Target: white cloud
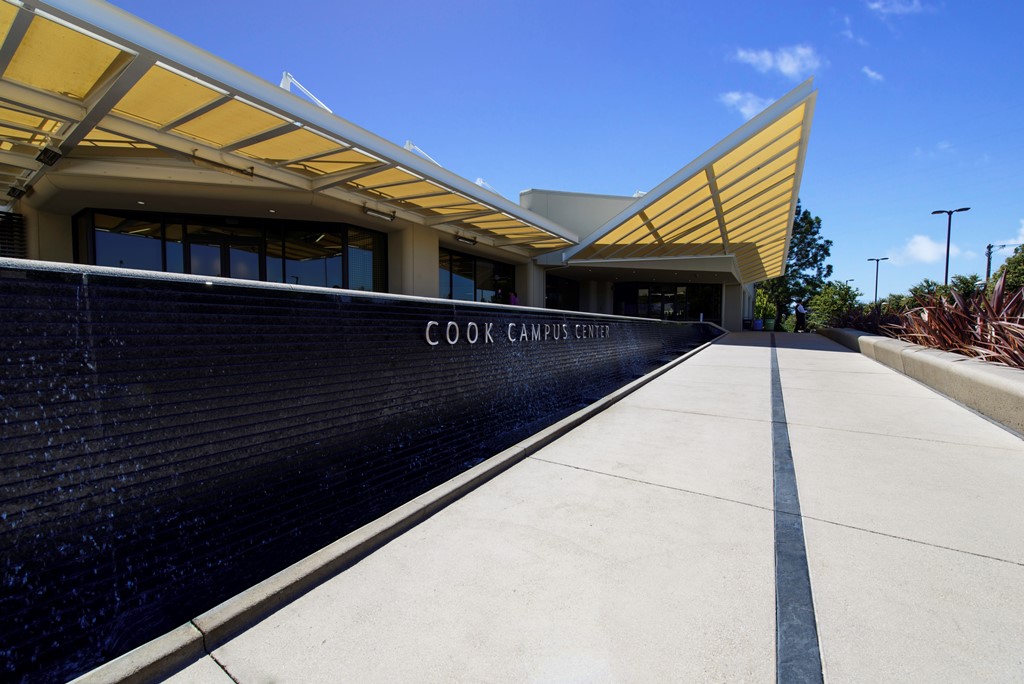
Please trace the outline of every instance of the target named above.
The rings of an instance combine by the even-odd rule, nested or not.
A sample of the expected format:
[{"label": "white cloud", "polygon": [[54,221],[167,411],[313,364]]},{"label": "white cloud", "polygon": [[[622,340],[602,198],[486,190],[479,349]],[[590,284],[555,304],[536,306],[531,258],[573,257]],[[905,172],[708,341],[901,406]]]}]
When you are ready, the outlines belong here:
[{"label": "white cloud", "polygon": [[943,155],[955,154],[957,150],[953,142],[947,140],[943,140],[936,143],[933,147],[929,148],[916,147],[914,151],[914,156],[919,158],[932,159],[936,159]]},{"label": "white cloud", "polygon": [[883,16],[897,15],[917,14],[926,11],[920,0],[869,0],[866,4],[868,9]]},{"label": "white cloud", "polygon": [[800,80],[825,64],[824,60],[818,55],[813,47],[808,45],[797,45],[781,48],[775,51],[738,48],[734,56],[737,61],[750,65],[762,73],[775,71],[793,80]]},{"label": "white cloud", "polygon": [[772,53],[767,50],[751,50],[739,48],[736,53],[735,58],[739,61],[755,67],[758,71],[765,72],[769,71],[774,65],[774,58]]},{"label": "white cloud", "polygon": [[840,31],[840,35],[845,38],[862,46],[867,46],[868,42],[860,36],[854,33],[852,26],[852,22],[849,16],[844,16],[843,19],[844,28]]},{"label": "white cloud", "polygon": [[[899,265],[910,263],[935,263],[945,260],[945,243],[936,241],[925,235],[915,235],[899,250],[891,251],[887,254],[894,264]],[[950,251],[951,258],[961,254],[960,248],[951,244]]]},{"label": "white cloud", "polygon": [[742,92],[732,91],[720,95],[718,99],[723,104],[739,112],[745,119],[749,119],[762,111],[775,101],[769,98],[764,98],[749,92]]},{"label": "white cloud", "polygon": [[1020,226],[1018,232],[1015,236],[996,241],[994,244],[1024,244],[1024,218],[1020,222]]},{"label": "white cloud", "polygon": [[867,66],[862,67],[862,72],[871,80],[879,82],[884,81],[884,76],[881,74],[873,70]]}]

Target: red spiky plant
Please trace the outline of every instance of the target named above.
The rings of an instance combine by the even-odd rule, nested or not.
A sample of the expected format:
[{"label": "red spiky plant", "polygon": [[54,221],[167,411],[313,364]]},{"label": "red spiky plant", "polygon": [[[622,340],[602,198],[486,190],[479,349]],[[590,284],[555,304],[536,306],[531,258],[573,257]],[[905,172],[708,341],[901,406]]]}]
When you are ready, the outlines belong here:
[{"label": "red spiky plant", "polygon": [[925,346],[958,353],[1013,367],[1024,369],[1024,288],[1005,292],[1005,272],[997,282],[990,297],[981,291],[965,296],[954,290],[950,292],[950,299],[937,293],[917,296],[917,306],[899,314],[897,322],[880,326],[880,331],[886,335]]}]

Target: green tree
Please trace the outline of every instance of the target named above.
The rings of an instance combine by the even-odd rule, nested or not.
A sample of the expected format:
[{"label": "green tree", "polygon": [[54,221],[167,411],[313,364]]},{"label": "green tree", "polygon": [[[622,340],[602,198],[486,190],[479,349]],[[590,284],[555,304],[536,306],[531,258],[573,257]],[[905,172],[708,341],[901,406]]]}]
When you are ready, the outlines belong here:
[{"label": "green tree", "polygon": [[918,299],[926,299],[932,295],[940,296],[947,300],[952,301],[951,291],[955,290],[963,296],[968,297],[977,291],[980,278],[976,273],[966,275],[953,275],[949,285],[940,284],[928,278],[924,279],[919,283],[911,287],[909,291],[911,300],[908,305],[915,306]]},{"label": "green tree", "polygon": [[785,274],[762,283],[758,287],[775,306],[775,330],[783,330],[782,321],[789,312],[791,303],[798,299],[807,300],[819,292],[832,273],[832,265],[826,263],[833,242],[821,237],[821,219],[803,208],[798,200],[794,219]]},{"label": "green tree", "polygon": [[810,297],[808,323],[811,329],[819,327],[837,327],[844,326],[851,315],[860,311],[859,298],[863,295],[860,291],[847,283],[839,281],[831,281],[824,284],[817,294]]},{"label": "green tree", "polygon": [[959,293],[964,297],[968,297],[974,294],[977,290],[981,279],[978,274],[969,274],[967,275],[956,275],[952,276],[949,288]]},{"label": "green tree", "polygon": [[928,278],[924,278],[922,281],[910,287],[909,292],[912,299],[927,297],[941,291],[942,285]]},{"label": "green tree", "polygon": [[914,305],[914,297],[904,294],[893,293],[880,302],[880,308],[883,313],[900,313],[907,310]]},{"label": "green tree", "polygon": [[1020,245],[1015,248],[1013,253],[1006,260],[992,275],[991,279],[988,284],[990,290],[995,284],[1001,275],[1005,272],[1006,276],[1004,287],[1006,291],[1011,291],[1024,287],[1024,245]]},{"label": "green tree", "polygon": [[774,305],[769,299],[767,295],[762,289],[758,288],[755,294],[754,317],[762,320],[773,317],[775,313],[775,309]]}]

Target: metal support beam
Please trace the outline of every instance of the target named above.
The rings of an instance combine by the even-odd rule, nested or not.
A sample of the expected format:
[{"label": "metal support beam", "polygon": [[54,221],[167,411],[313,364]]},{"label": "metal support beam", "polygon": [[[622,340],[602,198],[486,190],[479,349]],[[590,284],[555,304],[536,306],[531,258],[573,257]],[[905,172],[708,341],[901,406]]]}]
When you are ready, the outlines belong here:
[{"label": "metal support beam", "polygon": [[709,186],[712,200],[720,232],[724,254],[729,254],[729,244],[727,226],[718,188],[717,181],[712,165],[705,166],[704,170]]}]

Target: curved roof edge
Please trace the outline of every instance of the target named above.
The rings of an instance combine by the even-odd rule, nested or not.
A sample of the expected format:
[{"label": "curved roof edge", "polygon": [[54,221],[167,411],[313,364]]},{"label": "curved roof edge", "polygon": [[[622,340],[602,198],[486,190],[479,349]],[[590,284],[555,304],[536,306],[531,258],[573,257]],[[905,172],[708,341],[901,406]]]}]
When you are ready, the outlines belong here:
[{"label": "curved roof edge", "polygon": [[784,273],[816,97],[812,79],[808,79],[613,217],[577,245],[543,255],[539,262],[552,265],[584,259],[683,256],[682,247],[692,247],[694,256],[702,254],[735,255],[744,283],[756,282]]},{"label": "curved roof edge", "polygon": [[100,0],[37,0],[32,3],[32,7],[94,32],[99,36],[111,38],[133,50],[158,55],[161,61],[175,68],[202,76],[206,80],[227,90],[241,93],[255,103],[343,139],[450,188],[473,199],[516,217],[570,243],[577,243],[579,238],[566,228],[523,208],[519,205],[370,132],[161,29],[125,11]]}]

